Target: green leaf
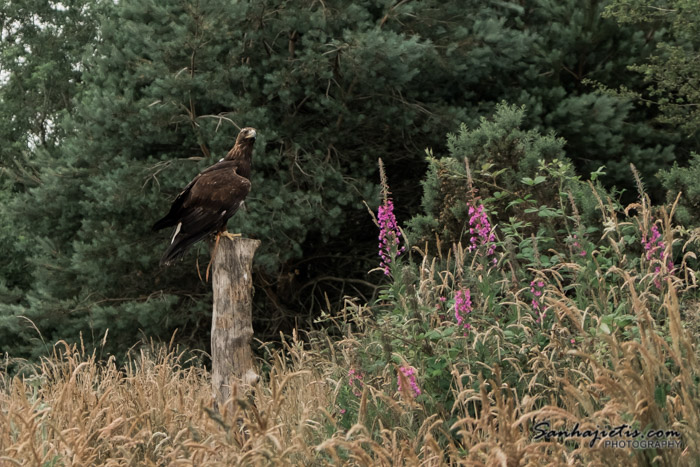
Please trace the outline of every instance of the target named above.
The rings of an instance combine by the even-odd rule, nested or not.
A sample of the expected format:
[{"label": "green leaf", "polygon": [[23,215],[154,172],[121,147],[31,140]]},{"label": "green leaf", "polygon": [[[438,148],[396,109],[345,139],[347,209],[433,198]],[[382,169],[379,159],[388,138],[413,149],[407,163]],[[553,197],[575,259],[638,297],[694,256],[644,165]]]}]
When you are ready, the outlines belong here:
[{"label": "green leaf", "polygon": [[661,408],[665,407],[666,403],[667,389],[667,383],[657,384],[655,388],[654,395],[654,400]]}]

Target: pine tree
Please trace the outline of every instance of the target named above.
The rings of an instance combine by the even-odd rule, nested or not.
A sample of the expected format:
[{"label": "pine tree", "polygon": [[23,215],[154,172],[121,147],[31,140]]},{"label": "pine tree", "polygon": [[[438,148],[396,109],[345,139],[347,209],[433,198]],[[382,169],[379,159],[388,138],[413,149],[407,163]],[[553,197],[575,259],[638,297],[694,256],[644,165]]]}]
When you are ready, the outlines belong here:
[{"label": "pine tree", "polygon": [[649,37],[662,36],[653,52],[645,61],[636,61],[631,68],[641,74],[648,86],[645,92],[635,94],[648,104],[658,106],[661,112],[659,121],[682,129],[685,134],[697,137],[700,132],[700,59],[700,4],[694,1],[682,0],[669,0],[660,5],[649,0],[641,0],[637,2],[614,0],[606,7],[605,16],[612,17],[624,25],[630,24],[640,29]]},{"label": "pine tree", "polygon": [[59,4],[38,0],[4,1],[0,10],[2,37],[0,43],[0,73],[2,85],[0,89],[0,137],[4,143],[0,148],[0,164],[21,182],[24,175],[13,161],[32,148],[51,150],[64,135],[63,128],[58,124],[61,114],[73,107],[73,100],[80,84],[82,58],[86,44],[94,41],[97,23],[96,16],[100,6],[85,0],[70,0]]},{"label": "pine tree", "polygon": [[661,36],[653,53],[644,60],[637,61],[630,68],[643,76],[646,88],[632,92],[624,86],[620,91],[630,94],[636,99],[650,107],[659,109],[658,121],[671,128],[676,128],[685,136],[684,141],[675,151],[677,157],[672,168],[661,170],[658,175],[666,192],[666,201],[673,204],[678,194],[682,193],[676,214],[678,222],[686,226],[700,226],[700,219],[697,214],[700,203],[700,194],[697,187],[697,180],[700,173],[700,92],[700,3],[692,1],[671,0],[661,5],[648,1],[630,2],[614,0],[606,8],[605,15],[614,18],[623,25],[634,25],[648,36]]},{"label": "pine tree", "polygon": [[39,157],[49,159],[57,157],[57,147],[66,135],[60,123],[63,114],[73,108],[74,98],[80,87],[82,59],[86,44],[95,40],[99,4],[82,0],[69,0],[59,4],[37,0],[21,1],[7,0],[0,6],[0,25],[2,37],[0,45],[0,176],[0,228],[0,255],[4,258],[0,274],[0,303],[19,303],[33,280],[27,264],[32,241],[32,233],[13,221],[12,206],[16,197],[38,182],[36,161]]}]

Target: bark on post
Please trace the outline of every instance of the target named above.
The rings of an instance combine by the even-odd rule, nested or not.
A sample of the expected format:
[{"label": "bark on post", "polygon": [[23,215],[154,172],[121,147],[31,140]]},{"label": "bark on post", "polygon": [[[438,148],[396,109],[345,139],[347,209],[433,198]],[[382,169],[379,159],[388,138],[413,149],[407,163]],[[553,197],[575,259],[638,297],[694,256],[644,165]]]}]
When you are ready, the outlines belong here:
[{"label": "bark on post", "polygon": [[218,407],[222,407],[231,395],[231,387],[236,384],[249,387],[257,383],[259,379],[254,367],[251,345],[253,335],[252,320],[252,263],[255,252],[261,241],[244,238],[231,239],[221,236],[212,267],[213,305],[211,340],[212,374],[212,386],[214,397]]}]

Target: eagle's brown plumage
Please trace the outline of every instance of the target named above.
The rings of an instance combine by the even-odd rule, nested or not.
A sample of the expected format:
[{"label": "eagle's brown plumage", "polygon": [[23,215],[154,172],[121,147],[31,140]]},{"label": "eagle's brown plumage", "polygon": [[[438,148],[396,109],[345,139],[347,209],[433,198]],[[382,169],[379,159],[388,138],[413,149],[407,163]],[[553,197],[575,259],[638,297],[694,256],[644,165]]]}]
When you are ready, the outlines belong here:
[{"label": "eagle's brown plumage", "polygon": [[256,137],[256,131],[252,128],[244,128],[240,132],[233,147],[222,160],[201,172],[187,185],[174,201],[167,215],[153,224],[153,231],[172,226],[176,227],[171,243],[161,259],[161,265],[169,263],[184,253],[189,246],[211,233],[225,232],[228,219],[236,212],[250,191],[251,160],[253,147]]}]

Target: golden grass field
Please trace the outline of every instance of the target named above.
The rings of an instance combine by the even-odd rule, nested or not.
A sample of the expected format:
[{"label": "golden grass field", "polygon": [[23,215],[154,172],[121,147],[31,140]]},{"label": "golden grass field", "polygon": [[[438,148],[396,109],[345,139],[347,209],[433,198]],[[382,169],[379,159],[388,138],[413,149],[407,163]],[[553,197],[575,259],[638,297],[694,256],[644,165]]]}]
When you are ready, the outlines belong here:
[{"label": "golden grass field", "polygon": [[[239,393],[221,413],[215,412],[207,370],[183,361],[182,355],[164,347],[138,350],[123,368],[118,368],[113,359],[101,363],[75,345],[57,344],[54,357],[43,360],[32,378],[4,377],[0,394],[0,465],[357,465],[636,465],[644,460],[632,449],[574,447],[557,442],[534,442],[528,426],[535,417],[565,424],[580,419],[593,428],[597,420],[625,422],[618,415],[631,412],[640,420],[682,432],[684,449],[658,450],[657,465],[697,465],[699,450],[700,408],[697,391],[698,363],[694,339],[681,325],[677,301],[671,293],[664,304],[671,322],[669,340],[652,331],[655,324],[640,298],[634,305],[644,324],[642,342],[621,342],[609,337],[605,355],[552,348],[532,361],[533,380],[548,381],[546,390],[533,383],[532,395],[520,399],[497,379],[481,382],[479,391],[455,385],[456,401],[451,411],[459,416],[452,429],[458,434],[445,444],[440,421],[409,398],[396,397],[387,387],[365,384],[354,425],[347,431],[336,424],[335,400],[345,365],[341,350],[352,343],[326,344],[339,347],[334,359],[325,357],[321,340],[304,345],[293,336],[281,349],[271,353],[269,373],[251,394]],[[396,420],[395,426],[377,426],[367,417],[366,406],[372,399],[382,399]],[[674,389],[662,409],[655,400],[654,392],[657,380],[670,381]],[[562,297],[556,312],[575,316],[582,311],[569,308]],[[560,394],[561,402],[555,406],[547,404],[548,394]],[[671,372],[661,363],[669,359],[678,362],[677,371]],[[417,433],[410,433],[411,417],[422,420]],[[468,406],[476,404],[483,408],[478,417],[470,416]],[[479,378],[467,369],[455,370],[468,378]],[[576,367],[561,364],[576,358]]]}]

